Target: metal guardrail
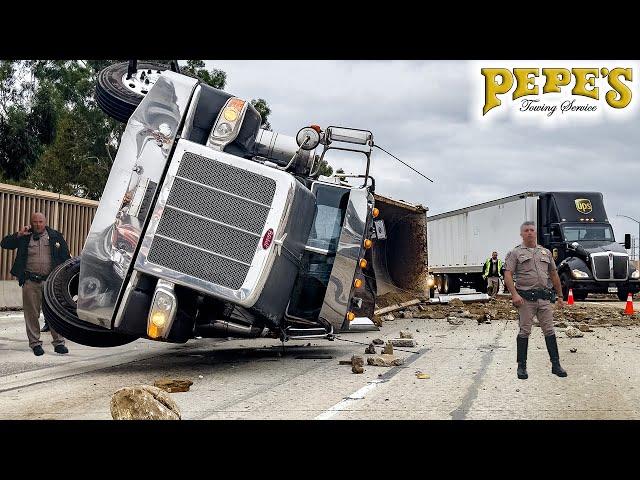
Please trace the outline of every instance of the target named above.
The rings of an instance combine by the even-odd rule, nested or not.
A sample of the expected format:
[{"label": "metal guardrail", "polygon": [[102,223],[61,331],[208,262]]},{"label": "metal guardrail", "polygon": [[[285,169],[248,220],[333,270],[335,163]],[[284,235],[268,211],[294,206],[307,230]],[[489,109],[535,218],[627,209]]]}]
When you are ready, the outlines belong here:
[{"label": "metal guardrail", "polygon": [[[40,211],[47,217],[48,225],[62,233],[69,246],[71,255],[75,256],[80,255],[99,202],[76,197],[31,189],[0,183],[0,238],[17,231],[22,226],[30,224],[30,215],[34,212]],[[12,280],[10,270],[16,255],[16,250],[12,251],[1,249],[0,254],[0,280]]]}]

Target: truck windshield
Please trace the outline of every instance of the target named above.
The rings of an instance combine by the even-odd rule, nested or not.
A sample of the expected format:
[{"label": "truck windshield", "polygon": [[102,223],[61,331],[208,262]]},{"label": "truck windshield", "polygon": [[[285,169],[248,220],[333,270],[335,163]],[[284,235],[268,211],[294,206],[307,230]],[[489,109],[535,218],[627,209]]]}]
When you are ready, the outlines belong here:
[{"label": "truck windshield", "polygon": [[319,185],[316,190],[317,206],[317,212],[307,244],[312,247],[319,248],[331,252],[335,252],[339,238],[349,197],[349,190],[337,187],[323,185]]},{"label": "truck windshield", "polygon": [[563,226],[563,230],[565,241],[569,242],[578,241],[614,241],[614,236],[610,225],[589,225],[585,224],[581,225]]}]

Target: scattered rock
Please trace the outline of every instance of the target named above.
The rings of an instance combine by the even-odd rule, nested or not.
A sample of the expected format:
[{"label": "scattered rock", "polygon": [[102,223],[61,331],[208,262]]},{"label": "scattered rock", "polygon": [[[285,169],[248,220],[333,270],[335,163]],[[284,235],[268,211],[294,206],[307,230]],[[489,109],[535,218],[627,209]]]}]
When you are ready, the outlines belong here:
[{"label": "scattered rock", "polygon": [[408,331],[403,331],[401,330],[399,334],[400,338],[403,339],[409,339],[413,338],[412,334]]},{"label": "scattered rock", "polygon": [[176,379],[162,378],[154,381],[154,386],[159,388],[169,393],[181,392],[185,392],[189,391],[190,386],[193,385],[193,381],[186,379]]},{"label": "scattered rock", "polygon": [[448,305],[452,307],[460,307],[464,306],[464,304],[461,299],[455,298],[447,303],[449,304]]},{"label": "scattered rock", "polygon": [[375,345],[372,343],[371,342],[367,348],[366,348],[364,353],[367,354],[376,354],[376,352]]},{"label": "scattered rock", "polygon": [[430,377],[430,375],[423,373],[417,373],[416,376],[419,379],[429,379]]},{"label": "scattered rock", "polygon": [[576,338],[583,337],[584,335],[581,331],[576,328],[572,326],[568,326],[565,331],[566,336],[570,338]]},{"label": "scattered rock", "polygon": [[592,330],[588,325],[582,324],[577,325],[577,327],[580,331],[585,332],[593,332],[593,328]]},{"label": "scattered rock", "polygon": [[383,354],[389,355],[393,355],[393,346],[391,342],[387,342],[384,347],[382,353]]},{"label": "scattered rock", "polygon": [[383,316],[382,319],[385,321],[391,321],[395,320],[395,318],[393,314],[389,313],[389,314]]},{"label": "scattered rock", "polygon": [[577,348],[571,348],[570,351],[571,353],[575,353],[577,352]]},{"label": "scattered rock", "polygon": [[384,355],[379,355],[367,358],[367,365],[386,367],[399,366],[404,364],[404,359],[396,357],[393,355],[382,354]]},{"label": "scattered rock", "polygon": [[364,373],[364,367],[359,365],[353,365],[352,368],[352,373],[356,374],[360,374]]},{"label": "scattered rock", "polygon": [[447,319],[448,323],[452,324],[453,325],[460,325],[464,323],[464,320],[460,318],[452,317],[448,317]]},{"label": "scattered rock", "polygon": [[364,357],[360,355],[353,355],[351,361],[352,366],[364,366]]},{"label": "scattered rock", "polygon": [[567,328],[567,323],[563,322],[558,322],[553,325],[557,328]]},{"label": "scattered rock", "polygon": [[390,341],[393,346],[398,347],[415,347],[416,345],[416,341],[411,338],[401,338],[399,339],[393,339]]},{"label": "scattered rock", "polygon": [[421,331],[418,329],[416,329],[416,332],[418,333]]},{"label": "scattered rock", "polygon": [[339,365],[352,365],[352,361],[350,360],[340,360],[339,363]]},{"label": "scattered rock", "polygon": [[384,343],[383,339],[377,338],[372,341],[372,343],[375,345],[383,345]]},{"label": "scattered rock", "polygon": [[110,407],[112,418],[116,420],[181,420],[181,414],[177,405],[164,390],[157,387],[146,385],[139,385],[131,387],[125,387],[120,389],[114,393],[111,399]]}]

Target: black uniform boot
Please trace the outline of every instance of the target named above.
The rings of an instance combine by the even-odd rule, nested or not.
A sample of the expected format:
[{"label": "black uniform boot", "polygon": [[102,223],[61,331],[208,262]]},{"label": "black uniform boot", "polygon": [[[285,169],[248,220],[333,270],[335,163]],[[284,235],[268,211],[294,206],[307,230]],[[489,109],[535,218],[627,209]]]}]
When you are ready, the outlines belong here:
[{"label": "black uniform boot", "polygon": [[567,372],[562,368],[560,364],[559,355],[556,337],[554,334],[549,336],[545,336],[545,341],[552,365],[552,374],[558,375],[560,377],[567,377]]},{"label": "black uniform boot", "polygon": [[528,343],[528,337],[520,337],[518,334],[517,339],[517,360],[518,366],[517,371],[517,375],[519,379],[528,379],[528,374],[526,368],[527,355]]},{"label": "black uniform boot", "polygon": [[47,322],[45,321],[43,328],[39,331],[44,332],[49,332],[50,330],[50,328]]}]

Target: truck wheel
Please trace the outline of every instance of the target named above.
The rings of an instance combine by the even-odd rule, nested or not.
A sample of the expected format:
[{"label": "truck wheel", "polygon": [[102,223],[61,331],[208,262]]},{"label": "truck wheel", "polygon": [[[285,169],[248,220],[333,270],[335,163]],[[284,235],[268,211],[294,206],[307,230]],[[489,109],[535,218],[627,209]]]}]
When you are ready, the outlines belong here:
[{"label": "truck wheel", "polygon": [[626,301],[628,296],[628,292],[624,290],[619,289],[617,293],[617,295],[620,301]]},{"label": "truck wheel", "polygon": [[459,293],[460,291],[460,283],[459,279],[452,275],[446,274],[445,277],[445,282],[447,285],[447,293]]},{"label": "truck wheel", "polygon": [[126,335],[109,330],[81,320],[77,315],[76,302],[77,304],[78,283],[80,271],[80,256],[68,260],[54,269],[46,280],[43,290],[43,312],[46,320],[53,329],[64,337],[76,343],[94,347],[112,347],[127,344],[137,339],[138,337]]},{"label": "truck wheel", "polygon": [[126,123],[134,111],[153,85],[161,73],[169,68],[161,64],[142,62],[137,64],[137,70],[128,80],[128,61],[109,66],[99,72],[96,87],[96,100],[99,107],[109,116],[121,122]]},{"label": "truck wheel", "polygon": [[574,294],[575,300],[580,301],[585,301],[588,295],[588,292],[575,292]]}]

